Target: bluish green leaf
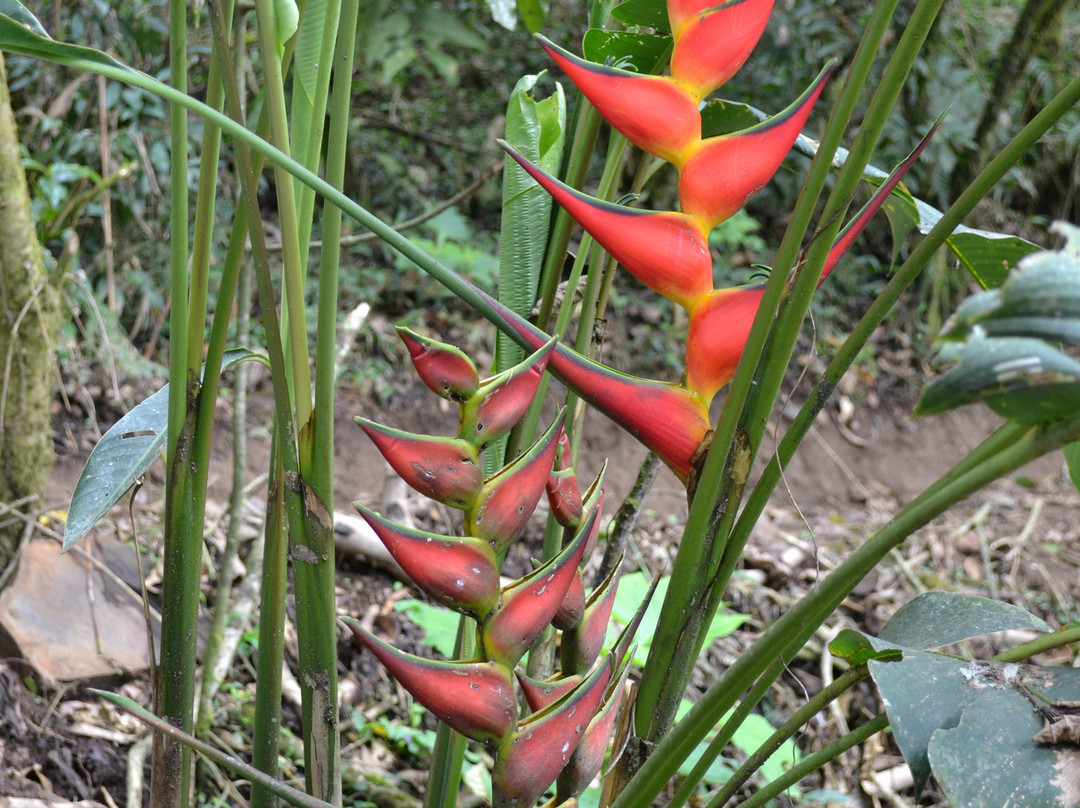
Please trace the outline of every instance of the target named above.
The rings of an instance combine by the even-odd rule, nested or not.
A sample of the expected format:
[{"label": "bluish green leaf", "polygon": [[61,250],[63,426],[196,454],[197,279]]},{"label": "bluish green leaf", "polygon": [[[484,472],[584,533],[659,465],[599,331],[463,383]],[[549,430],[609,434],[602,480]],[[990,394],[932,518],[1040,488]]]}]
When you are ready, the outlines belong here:
[{"label": "bluish green leaf", "polygon": [[[78,481],[69,506],[63,545],[65,550],[77,543],[137,481],[164,450],[167,434],[168,384],[140,403],[113,425],[105,434],[92,451]],[[262,358],[245,349],[226,351],[222,365],[223,370],[244,359]]]},{"label": "bluish green leaf", "polygon": [[1052,629],[1041,619],[1023,609],[1008,603],[959,593],[935,591],[920,595],[903,605],[889,620],[879,634],[880,639],[910,648],[921,650],[940,647],[994,632],[1015,629],[1032,629],[1046,633]]}]

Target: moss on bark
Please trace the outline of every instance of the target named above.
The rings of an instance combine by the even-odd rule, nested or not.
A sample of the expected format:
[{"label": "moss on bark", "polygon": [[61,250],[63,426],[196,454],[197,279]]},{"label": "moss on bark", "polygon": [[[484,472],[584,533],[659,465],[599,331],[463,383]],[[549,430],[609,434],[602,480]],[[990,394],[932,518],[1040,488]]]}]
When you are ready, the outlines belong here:
[{"label": "moss on bark", "polygon": [[[6,505],[24,498],[41,495],[53,463],[53,448],[50,430],[54,350],[59,324],[59,294],[50,283],[35,230],[8,89],[6,69],[0,55],[0,504]],[[17,521],[0,530],[0,570],[8,564],[23,528]]]}]

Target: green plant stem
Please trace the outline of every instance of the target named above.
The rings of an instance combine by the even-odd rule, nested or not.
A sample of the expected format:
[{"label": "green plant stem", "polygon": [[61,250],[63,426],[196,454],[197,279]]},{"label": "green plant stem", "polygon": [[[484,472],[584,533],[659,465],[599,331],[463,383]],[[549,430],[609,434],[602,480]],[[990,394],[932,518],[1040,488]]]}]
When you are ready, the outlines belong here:
[{"label": "green plant stem", "polygon": [[[842,377],[852,365],[859,352],[898,300],[953,231],[989,191],[1057,120],[1080,100],[1080,77],[1070,83],[1012,139],[948,209],[937,224],[916,247],[886,285],[840,348],[789,428],[763,472],[745,506],[733,531],[732,549],[741,550],[787,465]],[[1000,431],[999,439],[1004,446],[1025,431],[1019,424],[1007,424]],[[736,553],[730,553],[719,571],[721,576],[737,562]],[[986,449],[988,455],[997,449]]]},{"label": "green plant stem", "polygon": [[[193,729],[194,711],[195,648],[190,639],[195,633],[202,540],[201,524],[194,521],[192,478],[189,452],[194,422],[193,413],[198,387],[199,362],[189,362],[188,253],[187,117],[182,108],[170,104],[170,265],[171,291],[168,430],[170,460],[166,472],[165,530],[163,560],[164,566],[161,653],[158,687],[159,711],[166,720],[185,732]],[[189,801],[191,757],[188,748],[165,736],[155,736],[151,804],[156,808],[186,806]],[[186,3],[170,0],[169,5],[169,44],[170,82],[178,95],[187,97],[187,72]],[[194,339],[201,344],[201,334]]]},{"label": "green plant stem", "polygon": [[[783,775],[770,783],[741,804],[740,808],[757,808],[764,805],[811,773],[848,750],[862,743],[878,732],[886,731],[890,725],[887,716],[882,713],[818,752],[808,755]],[[711,801],[708,808],[714,808]]]},{"label": "green plant stem", "polygon": [[991,657],[995,661],[1009,662],[1022,660],[1080,641],[1080,625],[1073,623],[1054,632],[1047,634]]},{"label": "green plant stem", "polygon": [[[275,181],[282,243],[283,287],[282,323],[286,325],[287,360],[290,372],[288,377],[295,411],[293,428],[296,433],[307,423],[312,411],[311,388],[303,281],[304,273],[299,243],[298,218],[293,181],[285,167],[275,161]],[[289,155],[289,136],[281,61],[277,57],[276,26],[273,0],[256,0],[255,7],[265,86],[265,100],[270,120],[270,141],[282,154]]]},{"label": "green plant stem", "polygon": [[[710,800],[706,808],[719,808],[727,803],[734,795],[783,743],[798,733],[814,716],[842,694],[869,675],[868,666],[862,665],[846,671],[812,697],[775,730],[773,734],[747,758],[731,777]],[[702,758],[716,759],[710,749]],[[678,804],[673,800],[672,805]]]},{"label": "green plant stem", "polygon": [[928,488],[772,624],[758,639],[699,699],[682,721],[658,743],[652,754],[613,804],[614,808],[644,808],[658,795],[679,765],[745,691],[766,671],[773,667],[774,660],[788,653],[829,616],[857,584],[889,551],[946,509],[991,482],[1049,451],[1080,438],[1080,417],[1046,426],[1029,428],[1024,437],[994,456],[958,475],[946,475]]}]

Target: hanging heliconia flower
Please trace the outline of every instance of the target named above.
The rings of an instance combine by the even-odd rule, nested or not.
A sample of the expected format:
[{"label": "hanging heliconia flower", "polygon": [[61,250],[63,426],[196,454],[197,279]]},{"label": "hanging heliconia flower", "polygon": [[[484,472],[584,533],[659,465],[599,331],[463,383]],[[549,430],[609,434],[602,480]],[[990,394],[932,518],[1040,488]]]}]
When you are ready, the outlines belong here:
[{"label": "hanging heliconia flower", "polygon": [[[643,75],[583,60],[539,36],[540,44],[612,126],[641,148],[674,164],[679,171],[678,190],[681,211],[646,211],[601,201],[568,186],[530,163],[506,143],[502,146],[609,254],[646,286],[683,307],[689,315],[684,379],[678,384],[666,384],[619,374],[558,345],[550,356],[549,368],[591,404],[625,428],[663,459],[679,478],[691,486],[695,464],[702,459],[709,431],[708,404],[736,372],[765,284],[715,290],[707,234],[744,205],[774,174],[794,143],[835,64],[829,63],[805,92],[785,110],[748,130],[703,139],[699,104],[741,67],[761,36],[774,0],[669,0],[668,13],[673,39],[671,76]],[[929,135],[880,187],[835,243],[821,276],[825,278],[919,155]],[[495,303],[512,327],[531,344],[538,347],[547,336]]]},{"label": "hanging heliconia flower", "polygon": [[[378,639],[352,619],[344,622],[413,697],[454,730],[489,747],[494,755],[495,806],[532,805],[568,765],[569,771],[557,790],[569,800],[588,784],[606,742],[612,718],[620,706],[629,657],[629,631],[606,657],[599,653],[618,580],[614,572],[592,594],[586,594],[579,568],[597,542],[603,498],[603,471],[583,495],[576,476],[561,412],[533,445],[500,470],[484,479],[480,459],[486,447],[520,421],[534,398],[544,369],[553,355],[555,341],[546,337],[522,363],[493,378],[481,380],[473,362],[460,350],[400,328],[399,333],[422,380],[436,393],[460,405],[457,435],[444,437],[418,435],[356,419],[388,462],[416,491],[463,512],[464,536],[441,535],[399,525],[357,503],[357,509],[415,585],[439,603],[477,620],[478,659],[437,661],[406,654]],[[521,578],[503,586],[498,567],[502,555],[521,532],[544,493],[557,519],[573,537],[557,556]],[[527,714],[519,714],[514,668],[547,627],[553,624],[563,632],[563,676]],[[587,751],[574,755],[582,741]]]}]

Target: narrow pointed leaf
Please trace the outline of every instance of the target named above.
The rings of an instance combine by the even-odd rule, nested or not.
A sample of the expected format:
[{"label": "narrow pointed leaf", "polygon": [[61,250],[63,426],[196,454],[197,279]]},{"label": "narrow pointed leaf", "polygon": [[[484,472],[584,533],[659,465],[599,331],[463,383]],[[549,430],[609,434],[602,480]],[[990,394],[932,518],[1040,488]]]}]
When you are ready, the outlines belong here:
[{"label": "narrow pointed leaf", "polygon": [[459,437],[473,444],[479,450],[506,433],[521,420],[534,398],[544,371],[548,363],[554,339],[550,338],[531,355],[510,369],[482,382],[479,388],[462,407]]},{"label": "narrow pointed leaf", "polygon": [[516,701],[509,669],[494,662],[450,662],[426,659],[402,652],[370,634],[354,620],[343,618],[357,638],[369,649],[412,696],[439,719],[466,737],[486,743],[497,743],[508,736],[513,728],[516,715]]},{"label": "narrow pointed leaf", "polygon": [[482,638],[486,656],[511,666],[516,664],[537,639],[556,614],[577,572],[582,556],[589,527],[596,516],[595,511],[572,541],[559,554],[542,566],[504,590],[501,602],[482,630]]},{"label": "narrow pointed leaf", "polygon": [[353,504],[410,578],[431,597],[444,605],[479,618],[487,614],[495,604],[500,592],[500,581],[494,553],[488,543],[479,539],[438,535],[396,524],[358,503]]},{"label": "narrow pointed leaf", "polygon": [[462,509],[472,506],[481,490],[483,482],[476,448],[469,442],[454,438],[419,435],[380,425],[357,416],[356,421],[371,439],[389,464],[411,487],[428,497],[449,506]]},{"label": "narrow pointed leaf", "polygon": [[523,530],[545,488],[550,475],[557,444],[555,440],[565,414],[561,412],[554,422],[526,453],[485,482],[474,506],[465,512],[465,527],[468,534],[487,541],[497,554],[502,552]]},{"label": "narrow pointed leaf", "polygon": [[606,635],[618,585],[618,576],[622,563],[621,557],[615,567],[605,580],[591,593],[586,603],[584,613],[581,621],[574,631],[564,633],[561,639],[560,650],[560,663],[563,671],[579,672],[588,670],[599,657]]},{"label": "narrow pointed leaf", "polygon": [[698,100],[679,83],[667,77],[643,75],[586,61],[557,46],[542,36],[537,36],[538,41],[597,110],[612,126],[636,145],[648,152],[678,165],[686,148],[700,139],[701,121],[698,111]]},{"label": "narrow pointed leaf", "polygon": [[707,402],[733,377],[764,291],[763,284],[712,291],[700,300],[691,311],[687,337],[686,381],[688,388]]},{"label": "narrow pointed leaf", "polygon": [[710,11],[697,10],[685,16],[691,4],[674,2],[675,9],[669,8],[675,40],[671,61],[671,76],[690,87],[698,98],[703,98],[726,82],[742,67],[762,35],[773,6],[773,0],[729,0]]},{"label": "narrow pointed leaf", "polygon": [[641,282],[661,295],[687,308],[697,298],[712,288],[712,263],[706,231],[698,220],[684,213],[645,211],[605,202],[578,192],[532,165],[504,143],[504,149],[534,177],[600,245]]},{"label": "narrow pointed leaf", "polygon": [[475,393],[480,383],[479,375],[474,363],[459,348],[417,334],[404,327],[397,327],[396,331],[406,346],[417,374],[431,390],[446,399],[462,403]]},{"label": "narrow pointed leaf", "polygon": [[518,682],[530,710],[536,712],[552,704],[579,685],[585,678],[581,675],[561,676],[557,678],[543,681],[534,679],[517,671],[516,675]]},{"label": "narrow pointed leaf", "polygon": [[787,109],[759,125],[739,133],[705,140],[692,148],[680,171],[679,196],[684,211],[700,220],[707,231],[731,216],[769,181],[789,152],[835,65],[831,61],[805,93]]},{"label": "narrow pointed leaf", "polygon": [[492,777],[495,808],[532,805],[555,780],[584,736],[588,724],[597,711],[610,678],[610,665],[600,663],[576,689],[548,707],[520,722],[519,727],[498,749]]},{"label": "narrow pointed leaf", "polygon": [[939,120],[927,133],[916,147],[891,173],[879,186],[864,206],[839,234],[827,258],[821,277],[821,283],[845,254],[873,216],[883,205],[921,154],[941,124]]}]

